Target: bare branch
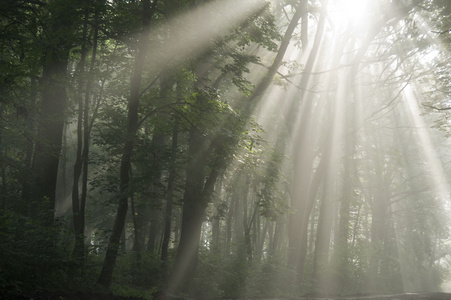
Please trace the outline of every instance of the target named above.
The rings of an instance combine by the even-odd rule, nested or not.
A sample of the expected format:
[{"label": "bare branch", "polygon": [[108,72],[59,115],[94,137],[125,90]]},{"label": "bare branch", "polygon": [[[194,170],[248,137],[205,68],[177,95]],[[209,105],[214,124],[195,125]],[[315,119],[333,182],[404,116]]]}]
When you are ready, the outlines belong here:
[{"label": "bare branch", "polygon": [[451,110],[451,107],[439,107],[427,104],[425,104],[423,103],[422,105],[429,108],[440,111],[444,111]]}]

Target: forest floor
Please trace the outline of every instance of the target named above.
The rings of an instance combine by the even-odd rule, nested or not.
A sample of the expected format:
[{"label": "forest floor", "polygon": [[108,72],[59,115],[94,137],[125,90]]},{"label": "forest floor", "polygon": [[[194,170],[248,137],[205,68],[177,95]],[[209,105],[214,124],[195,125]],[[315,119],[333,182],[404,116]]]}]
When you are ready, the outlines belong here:
[{"label": "forest floor", "polygon": [[[359,295],[338,297],[328,296],[311,296],[307,295],[303,297],[295,299],[286,298],[284,299],[270,299],[273,300],[334,300],[355,300],[359,299],[376,300],[451,300],[451,293],[446,293],[433,292],[429,293],[407,293],[403,294],[383,295]],[[270,300],[265,298],[257,299],[241,299],[244,300]]]},{"label": "forest floor", "polygon": [[77,293],[69,292],[37,292],[29,294],[19,295],[4,294],[0,292],[0,300],[145,300],[142,298],[132,297],[128,297],[116,296],[112,294],[89,293],[83,292],[75,292]]},{"label": "forest floor", "polygon": [[[307,295],[300,298],[252,298],[230,299],[214,299],[217,300],[321,300],[354,300],[358,299],[377,300],[451,300],[451,293],[405,293],[407,294],[385,295],[359,295],[344,297],[320,296]],[[116,296],[112,294],[82,293],[51,292],[38,292],[27,295],[9,295],[0,293],[0,300],[80,300],[145,300],[144,298]],[[172,298],[168,297],[163,300],[184,300],[180,298]],[[204,300],[210,300],[208,299],[201,299]]]}]

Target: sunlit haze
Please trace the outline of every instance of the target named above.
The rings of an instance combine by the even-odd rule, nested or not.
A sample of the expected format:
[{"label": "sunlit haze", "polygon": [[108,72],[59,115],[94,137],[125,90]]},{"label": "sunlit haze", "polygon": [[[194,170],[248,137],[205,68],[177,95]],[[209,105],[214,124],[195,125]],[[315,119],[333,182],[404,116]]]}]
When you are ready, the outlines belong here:
[{"label": "sunlit haze", "polygon": [[[336,26],[338,30],[344,30],[348,29],[355,30],[363,30],[371,21],[370,17],[372,12],[370,10],[377,6],[377,1],[363,0],[338,0],[336,1],[330,1],[328,12],[332,23]],[[373,3],[371,8],[370,3]]]}]

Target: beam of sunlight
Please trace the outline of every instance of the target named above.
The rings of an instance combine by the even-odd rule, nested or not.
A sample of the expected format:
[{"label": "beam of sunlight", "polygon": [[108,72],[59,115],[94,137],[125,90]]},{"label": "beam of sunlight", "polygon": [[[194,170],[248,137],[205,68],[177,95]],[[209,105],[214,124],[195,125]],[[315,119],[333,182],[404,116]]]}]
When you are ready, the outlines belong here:
[{"label": "beam of sunlight", "polygon": [[368,25],[368,17],[371,11],[370,8],[371,8],[370,4],[368,0],[341,0],[337,1],[331,1],[328,10],[329,20],[333,27],[335,27],[337,31],[341,31],[342,32],[350,28],[354,29],[352,30],[363,31]]},{"label": "beam of sunlight", "polygon": [[430,175],[431,185],[436,192],[438,198],[445,204],[449,198],[450,190],[449,186],[445,179],[446,177],[444,171],[434,147],[425,122],[421,116],[421,112],[418,106],[418,96],[410,84],[403,92],[403,99],[407,108],[406,111],[408,113],[412,123],[417,129],[417,144],[421,147],[421,151],[425,161],[429,169],[428,171]]},{"label": "beam of sunlight", "polygon": [[[339,0],[331,3],[328,13],[331,26],[324,33],[311,74],[289,77],[293,80],[284,88],[271,86],[265,93],[253,112],[257,122],[266,130],[264,137],[270,144],[279,147],[279,142],[284,143],[285,136],[281,138],[281,131],[286,130],[283,118],[288,115],[287,110],[296,109],[288,146],[281,147],[287,157],[297,156],[298,160],[284,161],[290,171],[284,170],[285,174],[299,173],[299,182],[292,182],[294,193],[300,199],[292,199],[292,209],[304,223],[308,222],[312,208],[321,199],[321,188],[314,187],[314,178],[319,172],[320,161],[327,158],[329,162],[326,179],[321,179],[323,186],[330,186],[333,195],[343,183],[340,173],[345,163],[343,157],[350,154],[344,152],[344,144],[347,140],[346,135],[353,135],[354,144],[346,151],[352,151],[352,159],[361,173],[355,175],[362,187],[356,187],[353,191],[362,203],[363,209],[371,209],[369,203],[382,194],[388,198],[383,201],[391,201],[391,194],[396,188],[399,180],[396,167],[389,165],[394,159],[384,150],[386,146],[395,148],[392,133],[382,123],[393,123],[388,113],[395,110],[396,105],[380,103],[384,96],[371,94],[386,89],[372,82],[379,74],[384,74],[384,62],[354,69],[351,65],[363,42],[360,35],[370,25],[373,5],[366,0]],[[170,41],[161,44],[159,50],[151,58],[157,72],[174,67],[190,58],[201,56],[213,42],[219,40],[248,17],[259,11],[263,1],[214,1],[183,15],[177,17],[152,32],[153,37],[167,33]],[[408,85],[401,92],[410,123],[417,131],[415,143],[428,167],[429,184],[441,201],[448,199],[450,190],[425,122],[418,106],[418,98],[412,86]],[[403,259],[403,235],[398,236],[397,222],[393,227],[403,283],[409,281],[402,269],[408,269],[407,260]],[[308,58],[311,49],[301,50],[292,43],[284,58],[302,65]],[[362,233],[368,241],[371,234],[372,212],[366,212],[366,223],[360,226],[368,232]],[[308,79],[307,89],[300,92],[298,83],[306,75]],[[384,112],[381,121],[372,119],[371,114],[378,109]],[[244,160],[236,159],[227,167],[237,170]],[[252,82],[257,82],[262,75],[251,72],[248,79]],[[230,176],[221,184],[232,187],[236,178]],[[245,149],[239,149],[234,158],[246,156]],[[318,282],[320,287],[333,283],[324,278]],[[389,204],[388,215],[401,208]],[[308,230],[305,224],[295,223],[299,231]],[[385,185],[389,192],[383,194],[376,190]],[[340,205],[332,194],[331,207]],[[397,65],[389,65],[385,68],[390,72]],[[392,172],[389,178],[383,178],[387,172]],[[278,70],[282,73],[288,70],[282,67]],[[429,35],[430,41],[439,42]],[[352,122],[346,119],[352,114]],[[384,81],[381,75],[377,81]],[[376,178],[378,183],[370,182]],[[357,69],[359,74],[352,74]],[[323,145],[329,143],[329,148]],[[304,240],[300,243],[309,243]]]},{"label": "beam of sunlight", "polygon": [[194,59],[201,56],[208,50],[212,43],[221,39],[231,31],[236,26],[241,25],[249,17],[259,12],[265,6],[265,0],[259,0],[246,1],[236,0],[228,1],[220,0],[216,0],[203,5],[171,19],[163,25],[155,27],[150,34],[154,43],[152,46],[151,61],[153,65],[152,73],[158,75],[161,71],[170,69],[183,63],[188,59]]}]

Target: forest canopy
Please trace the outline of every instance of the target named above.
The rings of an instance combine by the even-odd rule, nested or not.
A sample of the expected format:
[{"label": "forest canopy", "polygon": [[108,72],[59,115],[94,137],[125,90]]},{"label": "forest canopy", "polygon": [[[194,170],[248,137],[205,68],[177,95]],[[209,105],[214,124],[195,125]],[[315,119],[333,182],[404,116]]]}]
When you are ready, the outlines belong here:
[{"label": "forest canopy", "polygon": [[192,298],[299,297],[303,295],[344,295],[444,291],[451,280],[450,189],[451,1],[445,0],[7,0],[0,2],[0,296],[45,291],[99,292],[153,299],[176,296]]}]

